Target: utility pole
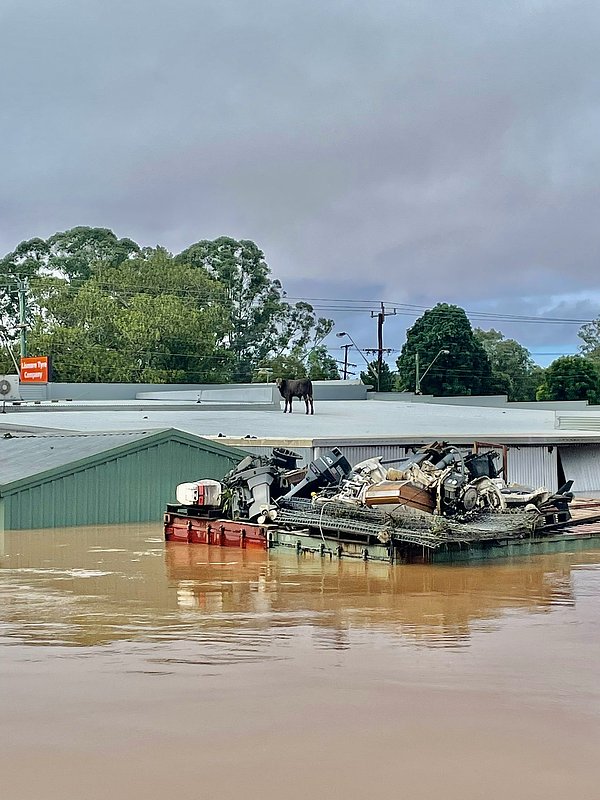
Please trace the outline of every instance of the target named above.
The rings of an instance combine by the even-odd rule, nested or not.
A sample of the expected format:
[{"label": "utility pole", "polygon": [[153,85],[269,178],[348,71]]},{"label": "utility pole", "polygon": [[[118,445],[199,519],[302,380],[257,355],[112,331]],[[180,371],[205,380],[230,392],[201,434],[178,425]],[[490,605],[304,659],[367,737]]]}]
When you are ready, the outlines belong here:
[{"label": "utility pole", "polygon": [[[347,380],[349,362],[348,359],[348,350],[354,345],[350,344],[346,344],[341,346],[344,351],[343,379],[343,380]],[[357,365],[352,365],[355,366]]]},{"label": "utility pole", "polygon": [[[7,284],[1,287],[10,293],[14,293],[16,287],[18,296],[19,314],[19,322],[15,327],[19,330],[20,348],[20,355],[22,358],[27,356],[27,348],[26,333],[27,329],[26,314],[26,304],[28,285],[27,278],[13,275],[9,275]],[[16,367],[16,364],[12,351],[10,351],[11,358]]]},{"label": "utility pole", "polygon": [[16,277],[18,290],[19,306],[19,319],[20,339],[20,356],[23,358],[27,356],[26,331],[26,302],[27,282],[26,278]]},{"label": "utility pole", "polygon": [[[347,373],[347,377],[354,376],[355,376],[356,373],[354,371],[350,370],[348,370]],[[336,363],[341,364],[343,364],[344,363],[336,359]],[[349,364],[348,366],[357,366],[355,365]],[[343,380],[346,380],[348,378],[343,378]]]},{"label": "utility pole", "polygon": [[368,349],[367,352],[377,352],[377,391],[380,390],[381,377],[383,358],[384,352],[391,352],[390,350],[383,347],[383,327],[386,316],[395,315],[397,312],[395,307],[392,311],[386,312],[384,303],[381,301],[381,309],[378,313],[371,311],[371,318],[377,317],[377,335],[378,345],[376,350]]}]

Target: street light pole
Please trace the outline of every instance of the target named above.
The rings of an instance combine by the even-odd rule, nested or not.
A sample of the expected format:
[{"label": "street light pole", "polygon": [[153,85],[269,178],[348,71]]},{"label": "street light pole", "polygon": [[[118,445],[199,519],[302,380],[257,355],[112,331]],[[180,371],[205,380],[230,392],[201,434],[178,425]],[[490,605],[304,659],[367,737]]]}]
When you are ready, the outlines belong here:
[{"label": "street light pole", "polygon": [[416,350],[415,357],[415,394],[421,394],[420,383],[420,373],[419,354]]},{"label": "street light pole", "polygon": [[418,351],[415,352],[415,394],[419,395],[422,394],[421,389],[421,381],[426,375],[437,360],[442,354],[449,354],[449,349],[441,348],[422,375],[420,375],[420,364]]}]

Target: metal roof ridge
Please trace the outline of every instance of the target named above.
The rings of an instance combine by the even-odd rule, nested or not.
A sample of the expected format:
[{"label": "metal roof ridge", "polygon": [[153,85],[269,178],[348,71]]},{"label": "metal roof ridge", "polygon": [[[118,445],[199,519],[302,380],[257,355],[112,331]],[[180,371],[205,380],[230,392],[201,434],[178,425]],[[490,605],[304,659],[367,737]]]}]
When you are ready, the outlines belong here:
[{"label": "metal roof ridge", "polygon": [[3,434],[0,433],[0,440],[5,439],[53,439],[95,437],[122,436],[143,436],[162,431],[167,429],[153,429],[150,431],[138,431],[134,430],[122,431],[102,431],[88,432],[66,431],[63,433],[30,433],[20,434],[7,431]]},{"label": "metal roof ridge", "polygon": [[0,483],[0,497],[11,493],[24,486],[32,486],[56,474],[71,474],[96,463],[100,463],[109,453],[114,457],[141,447],[144,439],[158,443],[167,440],[170,436],[181,441],[187,442],[202,443],[203,447],[216,453],[225,453],[230,456],[233,451],[241,458],[251,453],[238,447],[234,448],[208,439],[200,435],[175,428],[170,428],[144,430],[130,442],[113,443],[106,448],[92,454],[77,458],[46,469],[28,474],[5,483]]}]

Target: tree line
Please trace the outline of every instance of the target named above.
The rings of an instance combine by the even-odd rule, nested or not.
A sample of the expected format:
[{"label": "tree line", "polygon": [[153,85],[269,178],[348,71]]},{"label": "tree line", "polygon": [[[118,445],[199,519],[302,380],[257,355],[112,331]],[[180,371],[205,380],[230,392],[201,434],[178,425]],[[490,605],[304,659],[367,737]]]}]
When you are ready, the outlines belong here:
[{"label": "tree line", "polygon": [[[415,391],[418,387],[422,393],[443,396],[504,394],[512,401],[573,400],[586,400],[592,403],[600,403],[600,320],[583,326],[579,333],[582,342],[580,355],[560,356],[545,369],[534,363],[529,350],[513,339],[507,339],[500,331],[473,329],[465,311],[458,306],[441,303],[423,314],[407,332],[406,340],[396,363],[397,371],[393,371],[385,363],[379,378],[380,391]],[[372,362],[369,370],[360,374],[363,382],[377,386],[376,362]]]},{"label": "tree line", "polygon": [[[274,278],[262,252],[254,242],[226,237],[199,241],[175,255],[162,247],[146,248],[105,228],[77,227],[48,237],[26,240],[0,261],[1,372],[14,371],[9,353],[16,357],[19,309],[14,277],[27,278],[26,318],[28,350],[30,355],[50,355],[54,381],[80,382],[217,383],[262,381],[280,377],[340,378],[338,364],[323,342],[335,325],[331,319],[318,316],[308,301],[290,302],[280,281]],[[424,313],[409,330],[394,371],[384,362],[379,375],[376,360],[360,375],[363,381],[384,391],[415,391],[439,396],[505,394],[513,401],[586,399],[592,402],[600,401],[600,320],[581,328],[581,355],[560,357],[545,370],[535,364],[527,348],[496,330],[473,329],[463,308],[442,302]]]},{"label": "tree line", "polygon": [[[281,283],[273,278],[262,252],[254,242],[223,237],[210,241],[200,241],[174,255],[162,247],[141,247],[129,238],[118,238],[110,229],[79,227],[42,239],[26,240],[0,261],[0,274],[4,287],[0,295],[3,331],[15,331],[19,319],[16,293],[10,289],[14,275],[28,278],[27,318],[29,354],[50,355],[54,380],[78,382],[185,382],[204,383],[247,382],[281,371],[301,372],[315,379],[338,377],[337,365],[321,342],[334,326],[332,320],[317,316],[309,302],[288,303]],[[12,371],[5,348],[1,369]]]}]

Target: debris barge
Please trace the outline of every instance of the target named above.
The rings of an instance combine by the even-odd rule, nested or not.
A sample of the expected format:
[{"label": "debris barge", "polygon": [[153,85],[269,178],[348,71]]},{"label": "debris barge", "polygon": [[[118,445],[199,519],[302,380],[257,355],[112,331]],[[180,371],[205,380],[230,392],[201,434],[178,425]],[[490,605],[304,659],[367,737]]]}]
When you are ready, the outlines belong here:
[{"label": "debris barge", "polygon": [[572,480],[554,494],[543,487],[534,489],[507,483],[496,467],[497,451],[464,453],[444,442],[432,442],[388,470],[379,456],[351,466],[338,448],[326,452],[303,469],[298,469],[299,455],[284,448],[275,448],[270,456],[248,456],[221,481],[202,480],[177,486],[177,504],[168,504],[164,520],[165,538],[170,541],[265,549],[283,546],[330,556],[409,562],[453,561],[509,555],[519,552],[544,552],[556,545],[564,549],[565,543],[600,538],[600,510],[595,507],[573,519],[570,511]]}]

